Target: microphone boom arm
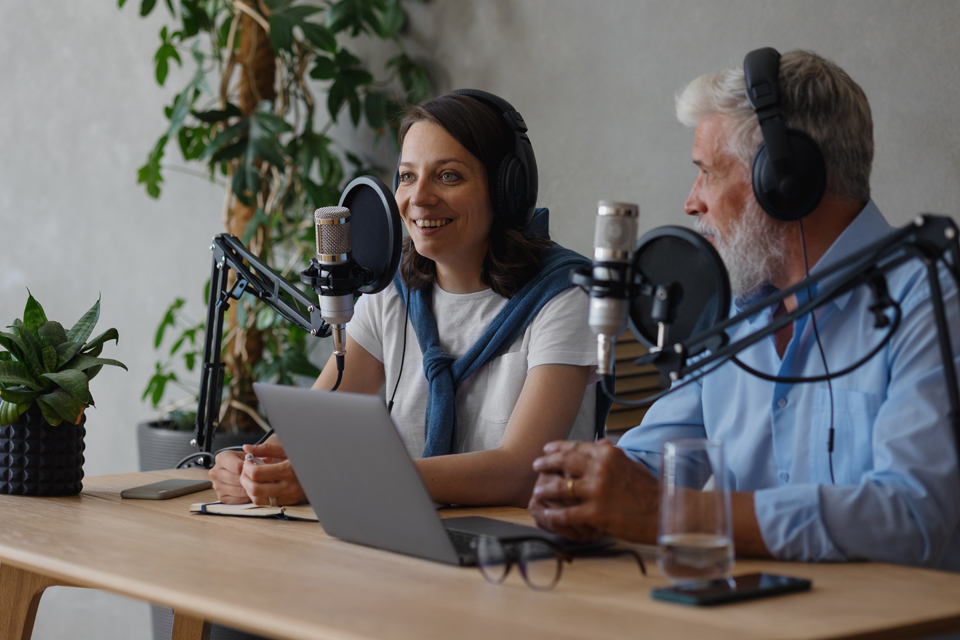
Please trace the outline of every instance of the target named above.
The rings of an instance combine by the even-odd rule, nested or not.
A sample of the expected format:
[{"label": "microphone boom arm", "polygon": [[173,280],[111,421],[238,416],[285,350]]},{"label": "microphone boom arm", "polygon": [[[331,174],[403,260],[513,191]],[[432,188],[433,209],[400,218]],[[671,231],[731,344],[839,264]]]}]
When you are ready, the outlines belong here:
[{"label": "microphone boom arm", "polygon": [[[287,320],[316,337],[328,337],[331,332],[330,326],[323,320],[316,299],[309,297],[249,251],[237,237],[230,234],[221,234],[214,237],[211,247],[213,254],[207,315],[194,441],[201,453],[197,462],[200,466],[213,465],[212,443],[219,420],[225,365],[221,358],[224,317],[232,299],[238,299],[245,293],[250,293],[269,306]],[[227,288],[230,269],[237,273],[236,281],[232,288]]]},{"label": "microphone boom arm", "polygon": [[[864,284],[870,285],[877,300],[871,310],[877,318],[877,328],[884,326],[883,308],[897,305],[887,297],[884,274],[910,260],[919,258],[926,267],[950,408],[949,418],[953,429],[957,450],[960,457],[960,391],[937,265],[942,262],[960,288],[960,234],[955,223],[947,216],[924,214],[917,217],[914,222],[839,262],[810,276],[793,286],[773,294],[751,305],[736,315],[667,348],[646,355],[637,360],[637,365],[653,364],[673,381],[677,381],[698,370],[703,370],[715,363],[711,371],[740,352],[828,302]],[[727,344],[726,329],[789,297],[819,281],[844,270],[849,270],[838,276],[838,280],[803,304],[766,326],[735,342]],[[701,352],[705,346],[711,351],[691,364],[687,363],[688,354]],[[642,406],[664,394],[656,394],[655,398],[621,403],[633,406]]]}]

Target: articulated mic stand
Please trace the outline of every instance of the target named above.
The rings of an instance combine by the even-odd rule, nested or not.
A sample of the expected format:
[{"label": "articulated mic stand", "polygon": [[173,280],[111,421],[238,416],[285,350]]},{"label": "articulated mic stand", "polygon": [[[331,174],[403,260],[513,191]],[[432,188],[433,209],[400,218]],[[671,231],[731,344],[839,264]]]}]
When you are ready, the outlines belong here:
[{"label": "articulated mic stand", "polygon": [[[242,294],[250,293],[279,313],[284,318],[317,337],[328,337],[332,328],[324,321],[316,298],[310,298],[250,252],[237,237],[229,234],[222,234],[215,237],[211,246],[213,255],[200,385],[195,430],[195,440],[191,443],[200,449],[195,465],[208,468],[213,465],[212,444],[219,419],[225,365],[221,358],[224,317],[232,299],[239,299]],[[328,286],[329,277],[313,258],[310,268],[302,272],[301,279],[320,293],[322,286]],[[227,287],[230,269],[237,273],[233,287]]]},{"label": "articulated mic stand", "polygon": [[[662,343],[651,348],[650,353],[637,360],[638,365],[653,364],[675,382],[692,373],[695,380],[732,358],[739,366],[746,367],[734,358],[736,354],[832,300],[862,285],[872,288],[875,303],[871,308],[877,328],[890,326],[887,336],[874,350],[852,365],[828,375],[802,378],[775,378],[785,382],[817,382],[845,375],[865,363],[887,343],[900,322],[900,306],[889,298],[884,274],[912,259],[920,259],[926,266],[950,406],[950,419],[960,456],[960,393],[937,264],[942,262],[960,288],[960,234],[953,220],[945,216],[925,214],[917,217],[914,222],[839,262],[812,275],[795,285],[764,298],[739,313],[668,347]],[[836,281],[825,287],[805,303],[765,327],[732,343],[728,343],[727,329],[834,274],[839,274]],[[678,386],[639,401],[617,400],[606,378],[603,390],[619,404],[638,406],[649,404]],[[633,275],[634,297],[652,289],[641,273]],[[884,312],[889,308],[895,309],[892,322]],[[687,359],[706,350],[706,354],[689,363]],[[669,288],[660,286],[655,291],[670,293]],[[662,304],[671,304],[669,300],[657,300]],[[752,374],[763,375],[748,369]]]}]

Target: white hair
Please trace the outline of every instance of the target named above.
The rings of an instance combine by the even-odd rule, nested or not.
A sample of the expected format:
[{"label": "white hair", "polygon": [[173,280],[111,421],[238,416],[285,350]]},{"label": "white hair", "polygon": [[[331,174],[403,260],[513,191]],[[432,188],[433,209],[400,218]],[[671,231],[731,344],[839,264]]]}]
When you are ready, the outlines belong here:
[{"label": "white hair", "polygon": [[[796,50],[785,53],[781,56],[779,79],[783,116],[786,126],[807,133],[821,148],[827,168],[827,192],[865,202],[870,198],[869,181],[874,151],[872,116],[868,102],[862,89],[840,67],[809,51]],[[676,98],[677,119],[686,126],[694,127],[708,114],[724,115],[730,136],[727,152],[743,163],[750,175],[754,153],[763,140],[756,115],[747,99],[743,67],[737,66],[715,73],[700,76],[690,83]]]}]

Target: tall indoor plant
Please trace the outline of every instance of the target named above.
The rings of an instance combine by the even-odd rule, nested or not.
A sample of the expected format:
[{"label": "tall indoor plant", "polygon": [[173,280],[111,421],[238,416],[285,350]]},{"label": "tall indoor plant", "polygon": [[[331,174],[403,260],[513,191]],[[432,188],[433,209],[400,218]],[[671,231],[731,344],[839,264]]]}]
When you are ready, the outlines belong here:
[{"label": "tall indoor plant", "polygon": [[[222,215],[225,231],[235,235],[284,275],[294,275],[308,265],[313,240],[312,225],[304,223],[313,209],[337,203],[341,187],[354,175],[370,172],[359,154],[340,148],[328,133],[345,110],[355,128],[364,121],[381,137],[395,141],[401,103],[416,103],[430,96],[429,74],[406,53],[400,35],[407,17],[400,0],[163,0],[174,23],[160,30],[160,44],[154,59],[156,79],[163,86],[170,67],[192,57],[196,70],[165,111],[169,124],[137,174],[151,197],[160,197],[167,147],[175,139],[186,164],[199,164],[211,180],[222,180],[227,187]],[[320,371],[306,358],[312,344],[302,330],[281,320],[271,309],[244,301],[231,307],[224,343],[227,389],[220,431],[260,432],[252,381],[269,379],[292,384],[298,376],[316,376]],[[194,370],[204,324],[185,320],[183,299],[175,300],[158,327],[155,345],[160,349],[167,329],[177,331],[169,355],[181,357],[187,370]],[[393,50],[377,79],[373,71],[346,47],[363,35]],[[168,383],[179,382],[169,362],[159,362],[143,396],[161,405]],[[140,0],[140,15],[150,15],[158,0]]]}]

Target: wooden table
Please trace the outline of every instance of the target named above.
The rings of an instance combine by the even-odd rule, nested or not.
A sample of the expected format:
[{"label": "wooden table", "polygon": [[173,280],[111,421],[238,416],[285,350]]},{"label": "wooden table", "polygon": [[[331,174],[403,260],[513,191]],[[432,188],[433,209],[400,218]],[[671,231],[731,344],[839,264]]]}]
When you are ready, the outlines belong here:
[{"label": "wooden table", "polygon": [[[561,581],[551,593],[530,591],[515,573],[501,586],[487,584],[476,569],[447,566],[330,539],[316,523],[189,515],[190,502],[216,499],[211,491],[165,501],[120,501],[120,490],[170,477],[204,477],[201,470],[183,470],[87,478],[80,496],[69,498],[32,498],[0,496],[0,640],[29,640],[42,589],[55,585],[95,588],[170,607],[175,611],[174,639],[203,639],[212,621],[273,638],[333,640],[457,638],[487,640],[506,638],[556,639],[665,637],[678,638],[901,638],[960,630],[960,575],[879,564],[818,565],[739,561],[733,573],[768,571],[813,579],[812,592],[705,609],[652,601],[649,590],[667,583],[650,561],[648,578],[641,577],[630,559],[578,559],[565,567]],[[524,509],[458,510],[451,515],[478,513],[517,522],[531,521]]]}]

